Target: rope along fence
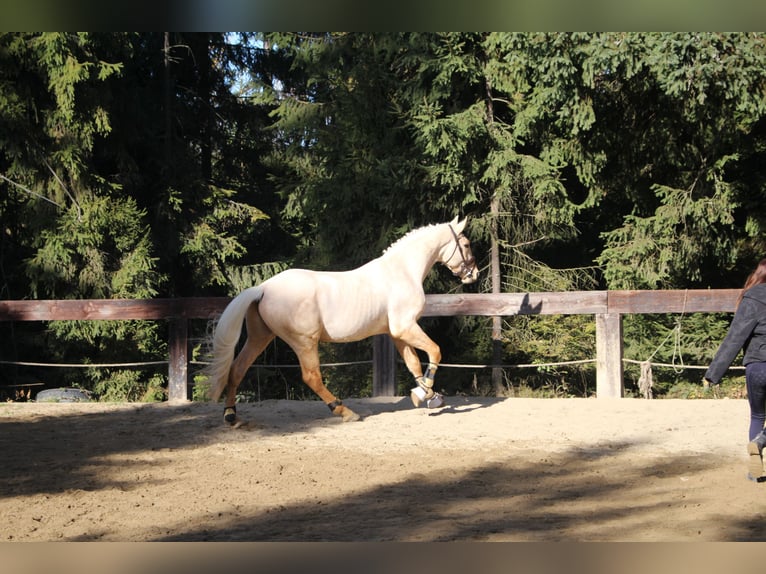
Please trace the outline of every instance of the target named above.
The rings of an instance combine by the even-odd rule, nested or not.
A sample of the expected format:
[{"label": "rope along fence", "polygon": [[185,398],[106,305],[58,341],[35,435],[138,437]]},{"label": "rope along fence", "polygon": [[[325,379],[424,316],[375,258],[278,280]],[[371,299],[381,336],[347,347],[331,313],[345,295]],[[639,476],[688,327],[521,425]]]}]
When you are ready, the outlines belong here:
[{"label": "rope along fence", "polygon": [[[69,363],[50,363],[0,360],[0,364],[9,365],[54,368],[126,368],[165,365],[169,364],[168,360],[155,361],[120,363],[79,364]],[[475,369],[494,368],[508,369],[519,368],[532,368],[575,365],[584,364],[595,364],[598,359],[584,359],[578,360],[542,363],[498,364],[485,363],[467,364],[440,363],[439,368]],[[670,363],[659,363],[629,359],[623,359],[623,363],[641,365],[648,364],[653,367],[672,368],[677,370],[692,369],[706,370],[708,365],[693,365]],[[327,363],[321,363],[320,367],[340,367],[373,364],[373,360]],[[300,368],[299,364],[254,364],[249,369]],[[189,361],[190,365],[204,366],[208,364],[206,361]],[[744,370],[743,366],[730,366],[730,370]],[[422,362],[425,367],[428,363]],[[400,360],[396,362],[403,364]]]},{"label": "rope along fence", "polygon": [[[8,365],[53,368],[135,368],[164,365],[169,365],[169,360],[136,362],[114,363],[54,363],[0,360],[0,364]],[[497,364],[485,363],[470,363],[466,364],[440,363],[439,368],[472,369],[484,369],[491,368],[510,369],[533,368],[595,364],[597,359],[588,359],[540,363]],[[622,359],[627,364],[648,365],[652,367],[671,368],[678,370],[691,369],[707,370],[707,365],[691,365],[671,363],[661,363],[628,359]],[[324,363],[320,363],[321,367],[325,368],[366,365],[371,365],[375,362],[371,360]],[[250,370],[263,369],[279,369],[300,368],[300,364],[283,364],[254,364],[249,367]],[[210,363],[205,361],[191,360],[188,364],[203,367]],[[731,366],[732,370],[744,370],[744,366]],[[402,360],[397,360],[397,364],[403,364]],[[423,362],[424,367],[429,363]]]}]

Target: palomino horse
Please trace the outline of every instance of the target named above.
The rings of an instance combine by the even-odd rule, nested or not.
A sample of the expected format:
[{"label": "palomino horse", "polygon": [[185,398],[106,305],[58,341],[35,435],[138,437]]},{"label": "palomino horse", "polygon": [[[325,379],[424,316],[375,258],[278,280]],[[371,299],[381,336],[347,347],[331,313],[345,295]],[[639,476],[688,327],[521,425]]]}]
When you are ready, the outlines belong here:
[{"label": "palomino horse", "polygon": [[[427,336],[417,323],[426,302],[422,283],[435,262],[442,262],[465,284],[477,281],[478,272],[469,241],[463,234],[467,219],[460,221],[456,217],[452,222],[421,227],[410,232],[391,246],[379,257],[354,270],[342,272],[318,272],[300,269],[285,270],[259,285],[244,290],[228,304],[217,323],[213,338],[213,361],[206,369],[210,384],[209,397],[216,402],[226,388],[224,420],[233,426],[237,421],[235,402],[236,391],[248,368],[275,336],[285,341],[295,352],[299,360],[303,380],[325,403],[333,414],[343,417],[344,421],[359,420],[359,416],[337,399],[322,383],[318,346],[319,341],[338,342],[356,341],[377,334],[389,334],[417,384],[410,395],[416,407],[426,400],[441,404],[441,397],[433,392],[434,375],[441,358],[440,348]],[[244,320],[247,332],[246,342],[235,359],[235,347],[239,340]],[[425,376],[415,348],[427,352],[429,363]]]}]

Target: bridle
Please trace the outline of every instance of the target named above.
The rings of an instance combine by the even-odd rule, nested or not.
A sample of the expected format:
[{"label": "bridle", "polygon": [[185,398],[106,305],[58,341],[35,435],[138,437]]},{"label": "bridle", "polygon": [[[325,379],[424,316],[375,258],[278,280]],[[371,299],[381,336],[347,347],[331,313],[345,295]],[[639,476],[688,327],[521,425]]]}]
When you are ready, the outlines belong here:
[{"label": "bridle", "polygon": [[[448,267],[453,274],[462,280],[469,276],[475,266],[475,260],[474,256],[467,259],[459,242],[460,238],[465,238],[464,233],[457,234],[454,230],[451,225],[448,225],[455,241],[455,247],[449,257],[445,260],[444,265]],[[459,269],[456,271],[448,266],[448,262],[452,259],[456,252],[460,252],[461,262]]]}]

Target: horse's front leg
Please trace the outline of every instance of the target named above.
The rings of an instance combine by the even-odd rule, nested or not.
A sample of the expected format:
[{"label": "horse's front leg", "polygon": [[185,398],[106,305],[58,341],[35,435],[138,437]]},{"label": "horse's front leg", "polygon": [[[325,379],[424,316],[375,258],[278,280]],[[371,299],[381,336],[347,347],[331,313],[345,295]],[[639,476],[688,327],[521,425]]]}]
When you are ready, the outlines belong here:
[{"label": "horse's front leg", "polygon": [[[396,337],[392,337],[396,347],[414,378],[417,386],[411,390],[411,399],[417,408],[425,400],[431,409],[442,405],[442,397],[433,391],[434,380],[436,371],[441,360],[441,352],[439,346],[428,337],[416,323]],[[425,374],[423,373],[420,360],[415,349],[419,349],[427,353],[429,362]]]}]

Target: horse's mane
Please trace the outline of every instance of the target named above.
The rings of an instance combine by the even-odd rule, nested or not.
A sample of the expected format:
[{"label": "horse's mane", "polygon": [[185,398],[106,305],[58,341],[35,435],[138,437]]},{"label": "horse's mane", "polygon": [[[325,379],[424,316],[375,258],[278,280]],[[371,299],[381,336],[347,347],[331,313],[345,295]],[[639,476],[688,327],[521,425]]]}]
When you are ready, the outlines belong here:
[{"label": "horse's mane", "polygon": [[437,227],[445,224],[440,223],[438,224],[432,224],[413,229],[397,240],[384,250],[384,254],[388,253],[391,251],[411,242],[427,232],[432,230]]}]

